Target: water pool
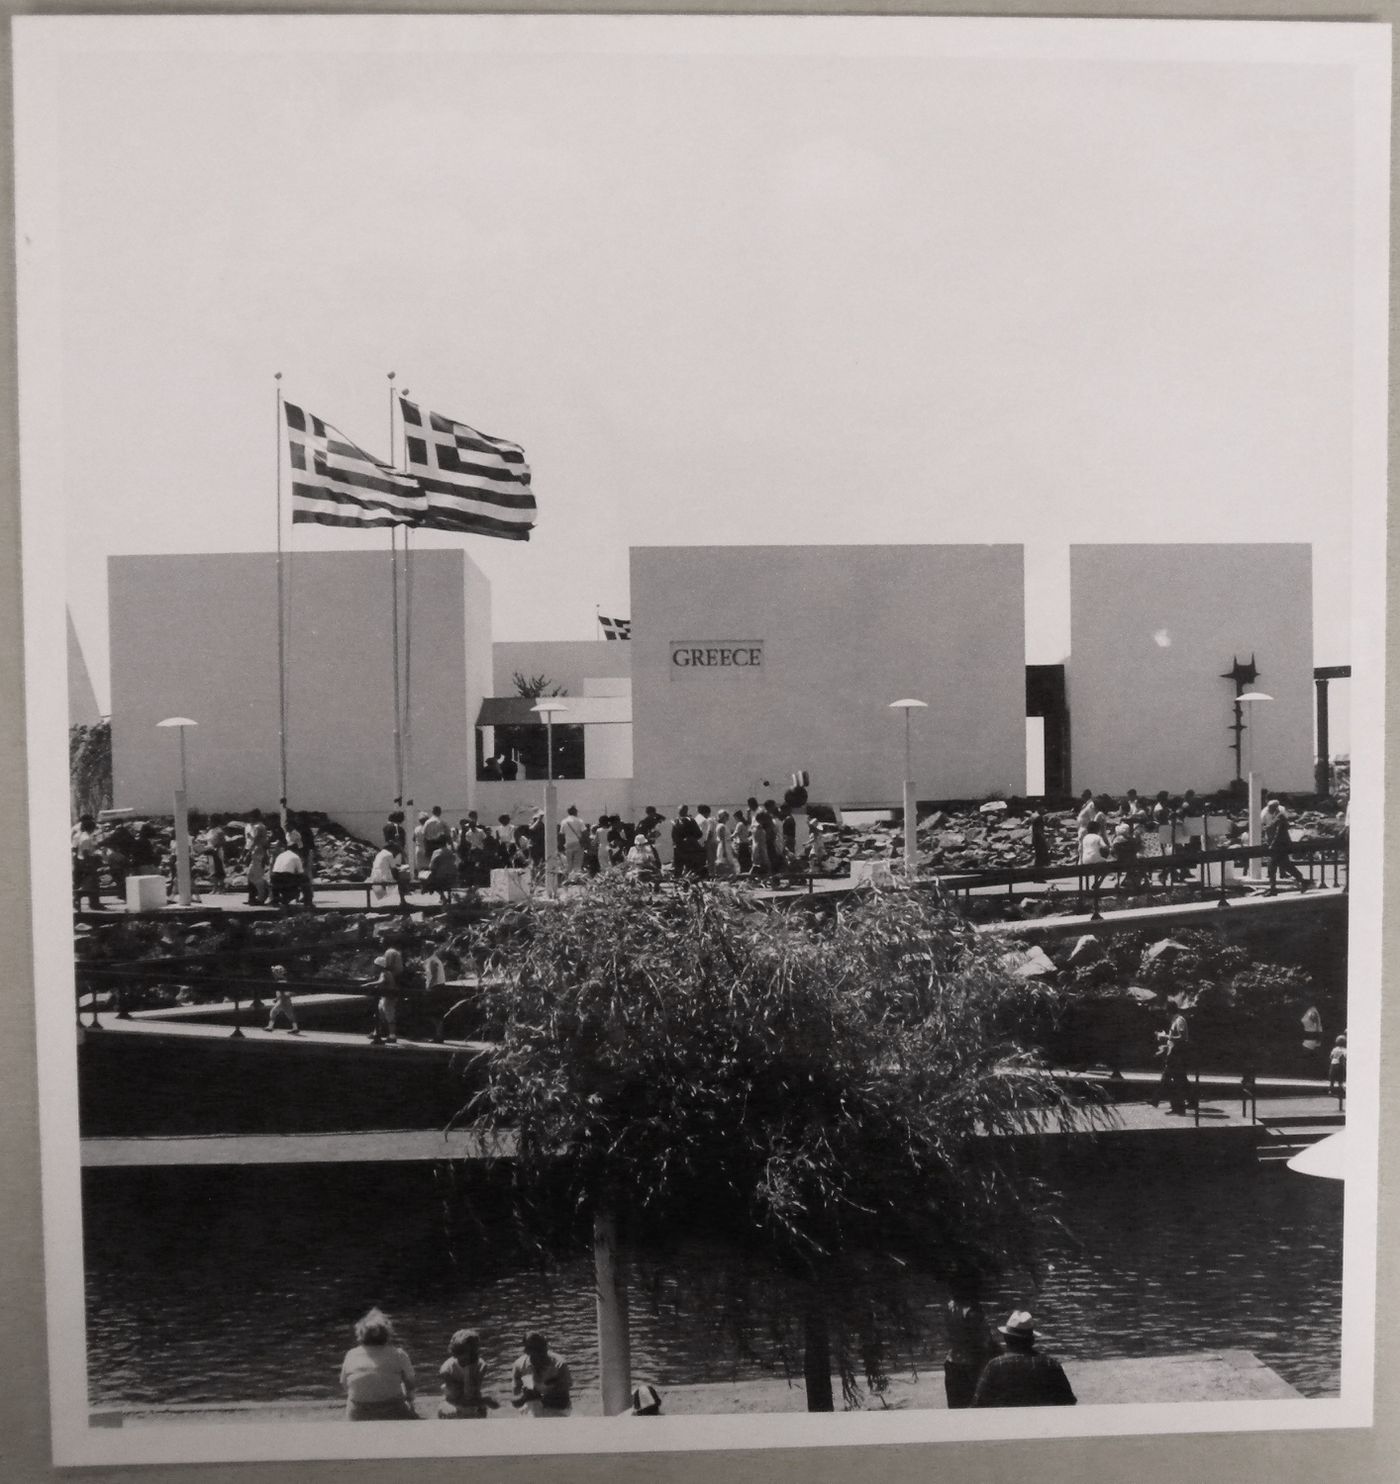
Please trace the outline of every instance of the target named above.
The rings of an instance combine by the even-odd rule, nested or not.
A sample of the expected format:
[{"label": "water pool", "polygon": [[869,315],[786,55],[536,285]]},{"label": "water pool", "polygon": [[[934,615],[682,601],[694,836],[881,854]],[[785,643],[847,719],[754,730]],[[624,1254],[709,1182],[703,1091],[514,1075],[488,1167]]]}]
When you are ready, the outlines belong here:
[{"label": "water pool", "polygon": [[[494,1387],[503,1388],[524,1328],[540,1327],[570,1360],[581,1389],[597,1384],[591,1265],[573,1263],[548,1283],[531,1273],[490,1274],[457,1267],[443,1221],[443,1187],[432,1165],[338,1166],[88,1171],[84,1178],[90,1392],[94,1407],[332,1398],[352,1321],[373,1302],[390,1312],[429,1392],[450,1331],[467,1324],[480,1329]],[[1336,1394],[1340,1352],[1342,1187],[1282,1168],[1231,1165],[1114,1171],[1069,1176],[1067,1230],[1049,1235],[1038,1292],[1028,1281],[1007,1283],[992,1296],[996,1308],[1033,1307],[1048,1347],[1068,1359],[1180,1354],[1225,1348],[1250,1349],[1307,1397]],[[741,1365],[707,1316],[633,1304],[634,1373],[663,1387],[770,1373],[781,1358],[767,1354]],[[927,1327],[912,1356],[921,1367],[942,1361],[941,1292],[931,1284],[918,1295]]]}]

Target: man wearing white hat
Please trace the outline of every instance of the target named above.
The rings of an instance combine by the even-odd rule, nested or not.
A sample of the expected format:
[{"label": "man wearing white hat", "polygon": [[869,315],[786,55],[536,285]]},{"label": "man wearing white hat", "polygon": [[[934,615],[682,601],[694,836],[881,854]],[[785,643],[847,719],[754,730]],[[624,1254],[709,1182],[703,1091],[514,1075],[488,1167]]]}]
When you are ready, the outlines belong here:
[{"label": "man wearing white hat", "polygon": [[1006,1342],[1006,1352],[989,1360],[982,1370],[971,1405],[975,1407],[1009,1407],[1075,1405],[1077,1400],[1061,1364],[1052,1356],[1035,1350],[1034,1318],[1028,1311],[1014,1311],[1005,1323],[997,1327]]}]

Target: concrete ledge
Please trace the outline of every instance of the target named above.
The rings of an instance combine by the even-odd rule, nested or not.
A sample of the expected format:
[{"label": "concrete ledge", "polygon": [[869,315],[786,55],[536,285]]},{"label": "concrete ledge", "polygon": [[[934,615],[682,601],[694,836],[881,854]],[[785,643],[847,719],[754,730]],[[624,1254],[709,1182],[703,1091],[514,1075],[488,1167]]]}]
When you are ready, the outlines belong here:
[{"label": "concrete ledge", "polygon": [[[1248,1350],[1221,1350],[1173,1356],[1124,1357],[1095,1361],[1066,1361],[1064,1367],[1082,1405],[1281,1400],[1300,1400],[1302,1395]],[[310,1421],[334,1422],[343,1419],[344,1403],[335,1400],[202,1404],[104,1410],[90,1414],[90,1426],[114,1425],[110,1419],[119,1411],[125,1426],[239,1422]],[[800,1378],[765,1377],[761,1379],[679,1386],[660,1385],[665,1412],[674,1415],[805,1412],[805,1395]],[[866,1399],[866,1410],[946,1409],[941,1366],[912,1377],[895,1376],[884,1399]],[[521,1421],[507,1404],[508,1380],[503,1373],[490,1379],[503,1406],[486,1420]],[[595,1389],[575,1393],[575,1416],[600,1416],[601,1398]],[[436,1391],[424,1391],[418,1398],[419,1415],[430,1419],[436,1407]]]}]

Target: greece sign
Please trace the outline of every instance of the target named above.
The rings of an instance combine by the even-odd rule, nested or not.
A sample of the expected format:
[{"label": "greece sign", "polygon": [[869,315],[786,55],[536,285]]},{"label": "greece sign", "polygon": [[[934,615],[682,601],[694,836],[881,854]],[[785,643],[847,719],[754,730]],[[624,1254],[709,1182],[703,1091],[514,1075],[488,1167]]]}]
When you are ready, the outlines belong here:
[{"label": "greece sign", "polygon": [[762,669],[764,653],[763,640],[671,640],[669,672],[672,679],[723,673],[750,674]]}]

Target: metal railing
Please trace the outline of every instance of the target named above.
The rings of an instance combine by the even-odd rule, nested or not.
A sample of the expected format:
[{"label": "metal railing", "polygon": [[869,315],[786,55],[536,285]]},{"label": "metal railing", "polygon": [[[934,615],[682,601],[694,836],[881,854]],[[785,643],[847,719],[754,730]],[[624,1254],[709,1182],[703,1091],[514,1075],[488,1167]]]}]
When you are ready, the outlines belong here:
[{"label": "metal railing", "polygon": [[[1219,907],[1229,906],[1227,866],[1245,867],[1252,861],[1269,862],[1273,854],[1270,848],[1241,846],[1111,861],[1046,867],[1020,866],[957,874],[942,879],[942,889],[969,902],[974,894],[1005,886],[1009,897],[1014,897],[1017,886],[1074,881],[1081,906],[1092,904],[1092,920],[1101,920],[1099,905],[1108,877],[1117,877],[1117,889],[1151,890],[1153,876],[1173,878],[1160,883],[1162,889],[1191,884],[1181,877],[1194,877],[1203,898],[1215,893]],[[1348,853],[1346,841],[1323,839],[1295,842],[1288,855],[1294,865],[1306,868],[1309,885],[1327,887],[1330,870],[1332,886],[1346,890]]]}]

